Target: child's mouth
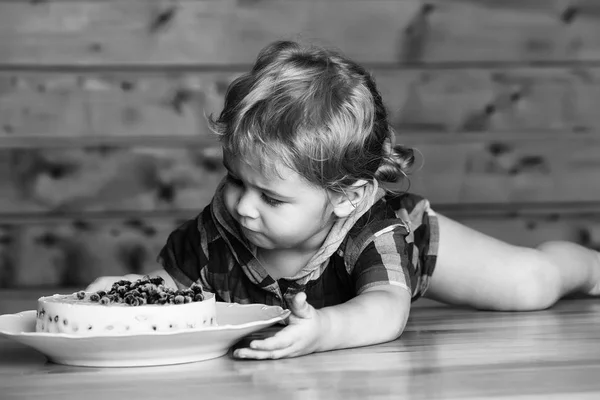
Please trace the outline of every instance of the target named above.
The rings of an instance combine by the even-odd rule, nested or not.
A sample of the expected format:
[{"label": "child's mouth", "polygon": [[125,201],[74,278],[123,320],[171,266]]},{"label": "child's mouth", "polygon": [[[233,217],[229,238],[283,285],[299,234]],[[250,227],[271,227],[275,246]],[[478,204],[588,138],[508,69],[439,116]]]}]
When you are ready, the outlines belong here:
[{"label": "child's mouth", "polygon": [[260,232],[255,231],[243,226],[241,226],[243,234],[248,237],[254,237],[261,234],[260,233]]}]

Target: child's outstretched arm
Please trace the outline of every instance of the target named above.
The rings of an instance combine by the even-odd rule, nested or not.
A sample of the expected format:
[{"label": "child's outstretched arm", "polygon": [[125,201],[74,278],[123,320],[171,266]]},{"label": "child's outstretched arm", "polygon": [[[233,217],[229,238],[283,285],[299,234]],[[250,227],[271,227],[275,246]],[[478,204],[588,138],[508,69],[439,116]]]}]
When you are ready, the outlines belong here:
[{"label": "child's outstretched arm", "polygon": [[391,285],[381,285],[364,290],[360,295],[342,304],[317,310],[307,303],[305,293],[299,293],[293,299],[290,305],[291,315],[287,326],[273,336],[265,339],[252,341],[249,348],[240,348],[235,350],[233,356],[239,358],[274,359],[299,356],[317,352],[383,343],[398,338],[403,331],[408,318],[411,302],[411,295],[404,287]]}]

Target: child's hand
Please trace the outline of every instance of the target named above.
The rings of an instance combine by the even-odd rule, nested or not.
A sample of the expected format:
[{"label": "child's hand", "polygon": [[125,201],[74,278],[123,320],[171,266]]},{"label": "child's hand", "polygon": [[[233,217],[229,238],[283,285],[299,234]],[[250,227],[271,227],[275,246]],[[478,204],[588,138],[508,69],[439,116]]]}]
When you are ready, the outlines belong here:
[{"label": "child's hand", "polygon": [[320,339],[322,332],[322,317],[318,310],[314,309],[311,305],[306,302],[306,294],[302,292],[296,295],[291,302],[290,307],[291,314],[288,320],[288,325],[273,336],[262,340],[254,340],[250,343],[249,348],[241,348],[237,349],[233,352],[233,356],[237,358],[266,359],[277,359],[287,357],[294,357],[309,354],[315,352],[318,348]]}]

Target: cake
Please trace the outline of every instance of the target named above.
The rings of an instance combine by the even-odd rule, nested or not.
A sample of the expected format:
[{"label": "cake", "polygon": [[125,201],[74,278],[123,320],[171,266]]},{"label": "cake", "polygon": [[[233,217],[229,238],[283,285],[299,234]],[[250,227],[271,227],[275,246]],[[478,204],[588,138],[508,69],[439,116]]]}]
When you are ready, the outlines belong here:
[{"label": "cake", "polygon": [[82,291],[69,294],[57,294],[39,298],[36,319],[36,332],[61,333],[82,336],[133,334],[160,332],[172,332],[190,329],[195,329],[216,325],[216,306],[214,294],[203,291],[199,285],[195,284],[186,289],[174,289],[165,287],[163,279],[159,277],[145,277],[136,281],[121,280],[114,283],[109,291],[86,292]]}]

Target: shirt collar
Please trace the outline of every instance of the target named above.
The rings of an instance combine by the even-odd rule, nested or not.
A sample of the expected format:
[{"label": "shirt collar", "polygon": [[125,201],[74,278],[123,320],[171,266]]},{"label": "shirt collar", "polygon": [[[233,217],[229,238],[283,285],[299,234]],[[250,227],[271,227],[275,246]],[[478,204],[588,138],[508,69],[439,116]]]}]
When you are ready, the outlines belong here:
[{"label": "shirt collar", "polygon": [[[238,224],[227,210],[224,200],[224,179],[219,185],[216,191],[211,204],[211,208],[217,228],[246,275],[254,284],[261,286],[275,284],[256,257],[256,248],[242,235]],[[293,281],[298,285],[303,286],[309,281],[318,278],[327,266],[330,258],[337,250],[356,221],[371,208],[373,204],[384,196],[385,191],[379,187],[376,180],[367,184],[367,193],[364,199],[354,212],[347,217],[335,221],[323,244],[304,267],[295,275],[285,279]]]}]

